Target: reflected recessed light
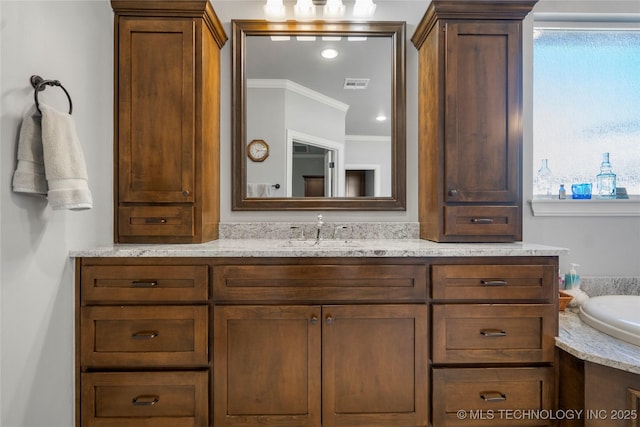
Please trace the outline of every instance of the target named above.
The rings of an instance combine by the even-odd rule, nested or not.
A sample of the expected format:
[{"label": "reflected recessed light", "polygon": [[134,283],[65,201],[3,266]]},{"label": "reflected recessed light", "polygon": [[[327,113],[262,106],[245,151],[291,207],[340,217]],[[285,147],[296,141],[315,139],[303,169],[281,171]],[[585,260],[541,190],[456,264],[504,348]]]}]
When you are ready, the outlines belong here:
[{"label": "reflected recessed light", "polygon": [[332,59],[337,57],[338,55],[338,51],[334,49],[330,48],[328,48],[323,50],[322,49],[321,55],[323,58],[328,59]]},{"label": "reflected recessed light", "polygon": [[376,120],[380,122],[388,120],[387,119],[387,117],[385,115],[381,114],[376,117]]}]

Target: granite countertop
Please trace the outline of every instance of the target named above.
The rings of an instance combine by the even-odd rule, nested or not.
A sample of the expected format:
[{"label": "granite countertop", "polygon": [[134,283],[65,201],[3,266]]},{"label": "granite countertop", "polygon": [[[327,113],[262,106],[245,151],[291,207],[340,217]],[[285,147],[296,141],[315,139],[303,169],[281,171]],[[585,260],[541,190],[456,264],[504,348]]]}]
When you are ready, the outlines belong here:
[{"label": "granite countertop", "polygon": [[318,245],[312,240],[244,239],[223,239],[200,244],[117,244],[71,251],[71,257],[461,257],[484,256],[558,256],[568,253],[567,249],[519,242],[515,243],[439,243],[418,239],[387,239],[321,240]]},{"label": "granite countertop", "polygon": [[559,315],[560,334],[556,339],[556,346],[580,359],[629,372],[640,374],[640,347],[618,339],[603,333],[583,323],[574,309],[567,309]]}]

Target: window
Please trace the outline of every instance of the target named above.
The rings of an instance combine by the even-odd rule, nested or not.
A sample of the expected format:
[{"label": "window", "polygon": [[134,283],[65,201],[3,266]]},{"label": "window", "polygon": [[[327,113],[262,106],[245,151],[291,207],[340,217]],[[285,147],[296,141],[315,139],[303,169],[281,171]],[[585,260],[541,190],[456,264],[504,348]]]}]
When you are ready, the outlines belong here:
[{"label": "window", "polygon": [[595,192],[596,176],[600,171],[603,153],[610,152],[610,160],[617,177],[617,187],[625,187],[629,195],[640,195],[640,30],[606,30],[536,28],[534,34],[534,68],[533,72],[534,116],[534,146],[533,150],[534,196],[543,193],[536,184],[536,175],[544,159],[548,159],[548,165],[551,170],[552,194],[557,197],[559,185],[564,183],[567,190],[567,197],[571,199],[571,183],[592,183]]}]

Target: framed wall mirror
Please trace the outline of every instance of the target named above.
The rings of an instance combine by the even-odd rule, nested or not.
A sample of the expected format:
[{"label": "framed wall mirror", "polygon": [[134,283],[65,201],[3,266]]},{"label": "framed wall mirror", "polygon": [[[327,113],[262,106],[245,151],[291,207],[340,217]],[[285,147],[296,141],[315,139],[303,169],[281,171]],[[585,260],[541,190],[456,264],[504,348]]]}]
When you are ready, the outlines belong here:
[{"label": "framed wall mirror", "polygon": [[405,170],[406,145],[405,88],[405,22],[295,22],[271,22],[259,20],[233,20],[232,24],[233,134],[232,156],[233,160],[232,210],[405,210],[406,185]]}]

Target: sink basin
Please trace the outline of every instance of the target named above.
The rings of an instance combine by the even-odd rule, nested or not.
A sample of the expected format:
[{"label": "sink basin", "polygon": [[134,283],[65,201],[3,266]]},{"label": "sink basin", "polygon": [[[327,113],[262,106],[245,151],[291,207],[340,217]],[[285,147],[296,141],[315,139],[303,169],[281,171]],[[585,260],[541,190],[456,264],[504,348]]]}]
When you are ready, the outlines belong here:
[{"label": "sink basin", "polygon": [[580,309],[579,316],[588,325],[600,331],[617,338],[635,345],[640,346],[640,296],[624,295],[604,295],[590,298]]},{"label": "sink basin", "polygon": [[281,245],[281,247],[304,248],[348,248],[361,246],[357,243],[352,241],[346,240],[321,240],[316,242],[315,240],[288,240]]}]

